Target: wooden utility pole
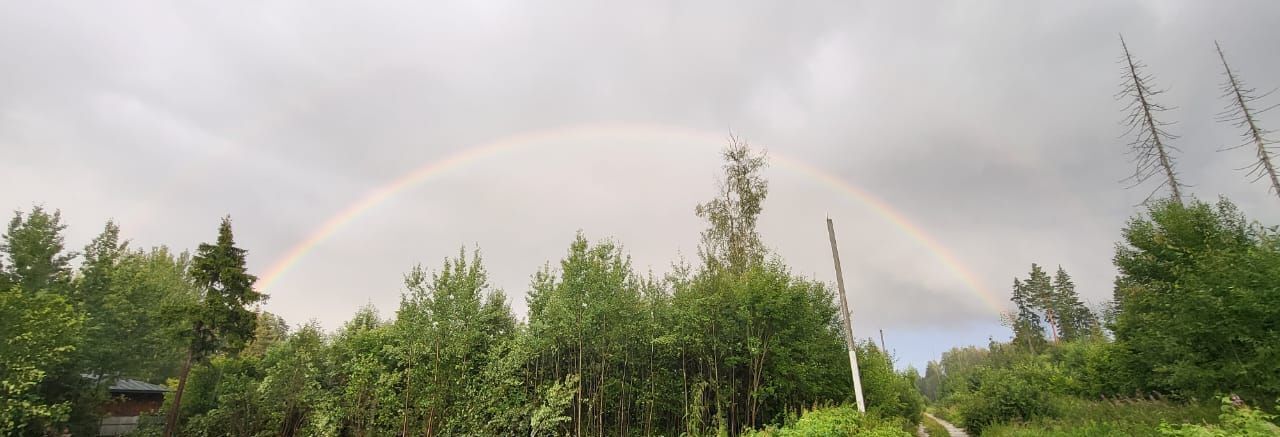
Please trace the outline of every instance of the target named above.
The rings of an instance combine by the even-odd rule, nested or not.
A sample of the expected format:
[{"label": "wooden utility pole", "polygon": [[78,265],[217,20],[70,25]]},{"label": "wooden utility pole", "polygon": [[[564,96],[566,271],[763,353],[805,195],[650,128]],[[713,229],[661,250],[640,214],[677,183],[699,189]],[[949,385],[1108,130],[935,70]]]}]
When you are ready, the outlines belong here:
[{"label": "wooden utility pole", "polygon": [[879,332],[881,347],[882,352],[884,353],[887,358],[888,356],[888,352],[884,339],[883,329],[880,329]]},{"label": "wooden utility pole", "polygon": [[841,311],[843,317],[846,336],[846,340],[855,392],[856,401],[859,412],[866,412],[856,353],[856,348],[848,303],[843,280],[841,264],[839,258],[835,234],[832,220],[828,217],[826,221],[835,268]]}]

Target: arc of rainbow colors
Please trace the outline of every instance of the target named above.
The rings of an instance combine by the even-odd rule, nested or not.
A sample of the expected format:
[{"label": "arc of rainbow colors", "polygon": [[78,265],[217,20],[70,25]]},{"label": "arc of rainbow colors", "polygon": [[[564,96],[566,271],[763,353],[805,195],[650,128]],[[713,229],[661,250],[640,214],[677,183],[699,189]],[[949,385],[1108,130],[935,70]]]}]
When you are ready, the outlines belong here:
[{"label": "arc of rainbow colors", "polygon": [[[513,135],[457,152],[442,159],[425,164],[402,175],[391,182],[376,188],[330,217],[273,263],[259,282],[257,289],[267,290],[311,251],[361,215],[404,190],[451,169],[505,152],[535,145],[544,141],[596,135],[661,135],[669,138],[675,136],[721,146],[724,137],[685,128],[661,125],[628,123],[610,123],[566,127]],[[971,290],[996,312],[1004,312],[1003,300],[990,293],[950,250],[883,200],[835,176],[802,161],[783,156],[770,149],[770,160],[846,194],[858,201],[923,246]]]}]

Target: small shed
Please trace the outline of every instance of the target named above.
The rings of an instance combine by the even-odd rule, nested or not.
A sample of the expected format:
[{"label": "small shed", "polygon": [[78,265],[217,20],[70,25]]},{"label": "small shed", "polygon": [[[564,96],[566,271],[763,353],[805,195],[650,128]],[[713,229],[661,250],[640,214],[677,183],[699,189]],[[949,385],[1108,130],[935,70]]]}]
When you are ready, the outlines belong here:
[{"label": "small shed", "polygon": [[169,391],[169,387],[131,379],[117,379],[109,388],[111,399],[103,407],[103,418],[100,425],[99,436],[114,436],[126,434],[137,428],[140,423],[140,416],[144,413],[150,413],[159,410],[163,404],[165,394]]}]

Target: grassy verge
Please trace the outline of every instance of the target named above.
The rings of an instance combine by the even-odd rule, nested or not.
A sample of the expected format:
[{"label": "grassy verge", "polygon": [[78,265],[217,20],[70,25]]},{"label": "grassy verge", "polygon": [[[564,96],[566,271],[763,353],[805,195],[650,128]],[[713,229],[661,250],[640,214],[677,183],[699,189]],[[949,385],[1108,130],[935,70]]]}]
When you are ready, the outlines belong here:
[{"label": "grassy verge", "polygon": [[954,405],[950,405],[944,406],[936,404],[927,408],[928,412],[941,419],[958,425],[959,419],[956,406]]},{"label": "grassy verge", "polygon": [[945,427],[935,420],[927,416],[922,418],[922,423],[928,436],[931,437],[949,437],[950,434]]},{"label": "grassy verge", "polygon": [[1162,421],[1168,423],[1217,423],[1218,408],[1210,405],[1187,405],[1158,401],[1147,401],[1123,402],[1118,404],[1069,398],[1062,398],[1057,401],[1058,413],[1055,417],[1041,417],[1025,423],[992,425],[983,432],[982,436],[1013,437],[1120,436],[1160,436],[1158,428]]}]

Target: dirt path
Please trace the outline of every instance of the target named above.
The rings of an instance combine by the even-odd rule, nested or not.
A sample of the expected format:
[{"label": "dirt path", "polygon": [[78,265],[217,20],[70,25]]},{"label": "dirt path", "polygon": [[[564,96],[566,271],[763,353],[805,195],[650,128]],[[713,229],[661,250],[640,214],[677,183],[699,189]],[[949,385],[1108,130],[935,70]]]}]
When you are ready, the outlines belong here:
[{"label": "dirt path", "polygon": [[[936,421],[945,427],[952,437],[968,437],[967,433],[961,429],[952,424],[934,416],[928,413],[924,413],[924,415]],[[924,432],[923,426],[919,432],[922,437],[927,436]]]}]

